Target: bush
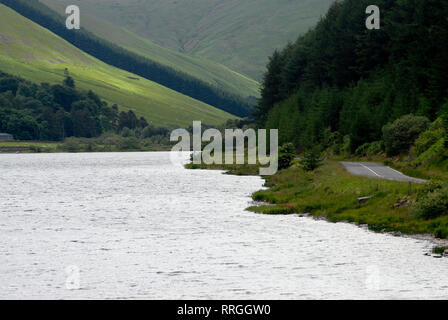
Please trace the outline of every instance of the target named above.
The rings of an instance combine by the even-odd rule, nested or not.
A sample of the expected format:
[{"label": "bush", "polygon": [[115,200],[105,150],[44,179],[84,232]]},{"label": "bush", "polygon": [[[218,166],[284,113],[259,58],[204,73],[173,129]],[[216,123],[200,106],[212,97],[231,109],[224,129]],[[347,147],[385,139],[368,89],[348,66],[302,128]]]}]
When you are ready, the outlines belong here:
[{"label": "bush", "polygon": [[410,147],[421,133],[428,129],[430,122],[426,117],[415,116],[411,115],[407,115],[398,119],[391,124],[389,124],[383,127],[383,138],[386,152],[388,156],[393,156],[408,151]]},{"label": "bush", "polygon": [[436,188],[420,198],[414,206],[413,210],[416,215],[421,218],[426,219],[433,219],[448,214],[448,189],[446,186],[442,188]]},{"label": "bush", "polygon": [[126,138],[131,137],[135,137],[135,135],[134,131],[128,128],[129,127],[124,127],[121,131],[121,136]]},{"label": "bush", "polygon": [[[436,238],[447,239],[448,237],[448,232],[446,228],[440,227],[434,231],[434,235]],[[444,249],[446,250],[445,247]]]},{"label": "bush", "polygon": [[29,148],[30,151],[35,153],[39,153],[43,152],[43,149],[42,148],[38,146],[30,145]]},{"label": "bush", "polygon": [[384,145],[382,141],[374,141],[376,142],[366,143],[356,149],[355,154],[355,155],[363,157],[366,156],[368,157],[380,154],[383,150],[384,149]]},{"label": "bush", "polygon": [[318,148],[319,147],[314,147],[309,150],[305,152],[304,151],[303,157],[300,162],[300,163],[302,167],[305,171],[313,171],[318,168],[321,164],[322,160],[321,157],[321,153]]},{"label": "bush", "polygon": [[81,145],[79,139],[72,137],[71,138],[67,138],[64,142],[61,148],[65,151],[74,153],[77,152],[81,151]]},{"label": "bush", "polygon": [[441,115],[440,119],[442,127],[445,129],[444,143],[445,147],[447,147],[448,149],[448,99],[442,106],[440,111]]},{"label": "bush", "polygon": [[141,134],[141,138],[143,139],[150,138],[154,136],[169,136],[170,131],[168,128],[162,127],[155,127],[152,125],[148,125],[142,130]]},{"label": "bush", "polygon": [[346,154],[350,153],[350,150],[351,140],[349,135],[347,135],[343,137],[343,141],[341,147],[341,152],[342,152]]},{"label": "bush", "polygon": [[291,166],[291,164],[295,157],[295,149],[293,144],[292,143],[288,143],[279,148],[279,155],[278,160],[279,170],[285,169]]},{"label": "bush", "polygon": [[430,146],[428,150],[425,151],[416,158],[412,163],[413,166],[418,166],[432,162],[439,157],[444,155],[443,154],[445,149],[444,142],[445,144],[445,140],[444,138],[440,138],[437,142]]},{"label": "bush", "polygon": [[119,146],[121,150],[134,149],[139,149],[140,147],[140,142],[137,138],[133,137],[129,137],[125,138],[122,138]]},{"label": "bush", "polygon": [[442,123],[441,118],[439,118],[432,124],[428,130],[419,135],[415,142],[414,155],[419,156],[429,149],[436,143],[441,139],[445,137],[445,130]]},{"label": "bush", "polygon": [[142,144],[146,147],[151,147],[155,145],[164,145],[169,146],[170,144],[169,138],[166,136],[158,135],[156,135],[149,138],[142,140]]}]

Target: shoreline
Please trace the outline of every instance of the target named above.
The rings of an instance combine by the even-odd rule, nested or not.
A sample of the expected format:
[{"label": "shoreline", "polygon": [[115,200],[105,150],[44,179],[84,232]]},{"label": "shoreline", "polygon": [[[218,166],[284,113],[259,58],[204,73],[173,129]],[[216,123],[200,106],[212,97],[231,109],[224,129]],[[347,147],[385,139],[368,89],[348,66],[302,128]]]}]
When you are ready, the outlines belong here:
[{"label": "shoreline", "polygon": [[[390,235],[390,236],[407,238],[417,240],[427,241],[431,243],[432,247],[431,251],[426,254],[437,258],[441,255],[433,252],[438,249],[448,250],[448,239],[442,239],[434,237],[432,234],[405,234],[398,231],[379,231],[370,229],[368,224],[361,224],[354,222],[346,221],[348,220],[332,221],[324,216],[317,216],[310,213],[304,213],[292,212],[294,213],[280,214],[276,215],[287,215],[308,218],[315,220],[325,221],[329,223],[344,223],[352,225],[366,230],[371,232]],[[265,202],[257,202],[256,205],[272,205],[272,204]],[[257,214],[264,214],[249,210],[250,207],[245,210]],[[226,175],[231,173],[225,172]],[[446,255],[443,257],[448,257]]]},{"label": "shoreline", "polygon": [[[330,223],[348,223],[377,233],[381,233],[418,240],[429,241],[432,246],[432,252],[427,254],[438,258],[444,255],[441,253],[448,248],[448,239],[440,238],[429,232],[415,232],[419,229],[407,229],[402,226],[378,222],[371,224],[363,222],[362,217],[358,218],[348,215],[345,217],[339,217],[326,211],[319,212],[319,210],[301,210],[287,201],[282,201],[281,196],[277,196],[284,186],[294,184],[294,179],[288,179],[284,185],[280,184],[272,183],[272,178],[281,174],[285,174],[289,170],[297,170],[298,168],[294,166],[273,176],[265,177],[261,177],[265,182],[266,189],[255,192],[252,197],[255,204],[245,209],[248,211],[259,214],[282,215],[295,215],[303,217],[307,217],[318,220],[324,220]],[[223,174],[258,176],[258,166],[230,165],[214,165],[210,166],[204,165],[194,165],[190,163],[184,166],[188,169],[219,170],[224,171]],[[400,185],[402,193],[406,193],[407,183],[404,183],[395,181],[370,179],[365,177],[353,176],[346,172],[345,176],[350,180],[358,180],[364,183],[367,181],[375,185],[387,186],[393,189]],[[404,215],[409,214],[409,206],[396,209],[396,215]],[[376,207],[371,204],[360,206],[359,210],[371,207],[371,211],[381,210],[381,206]],[[419,221],[415,219],[410,221],[410,224],[415,223],[429,224],[431,222],[425,221]],[[341,212],[357,211],[356,205],[352,206],[356,208],[347,208]],[[322,181],[317,181],[316,184],[322,184]],[[322,193],[321,190],[316,190],[316,193]],[[353,195],[360,196],[356,191]],[[321,195],[324,200],[326,195]],[[300,197],[294,200],[300,201]],[[318,204],[316,207],[323,206]],[[384,209],[384,202],[382,206]]]},{"label": "shoreline", "polygon": [[[418,229],[405,229],[401,226],[397,227],[392,224],[382,223],[367,223],[358,217],[349,215],[341,217],[327,212],[321,212],[314,210],[311,205],[310,210],[302,210],[296,205],[277,199],[276,195],[279,185],[271,183],[270,179],[291,170],[300,170],[294,165],[290,168],[282,171],[273,176],[264,177],[259,175],[257,165],[197,165],[188,163],[183,166],[187,169],[217,170],[221,171],[225,174],[245,176],[259,176],[263,179],[265,188],[256,192],[251,196],[254,201],[254,205],[245,209],[248,211],[259,214],[280,215],[297,215],[303,217],[309,217],[318,220],[324,220],[330,223],[347,223],[379,233],[384,233],[396,236],[428,241],[432,243],[434,247],[433,250],[443,251],[448,248],[448,239],[440,238],[429,232],[416,232]],[[63,154],[86,153],[105,153],[148,152],[170,152],[167,150],[156,149],[158,150],[131,150],[109,151],[91,151],[69,152],[61,150],[50,152],[23,152],[18,154],[35,154],[41,153],[44,154],[58,153]],[[350,175],[347,171],[346,175],[352,176],[350,180],[363,180],[370,179],[369,183],[377,184],[377,190],[380,183],[386,185],[390,184],[395,185],[401,184],[398,182],[372,179]],[[285,183],[289,186],[295,184],[300,186],[301,182],[294,176],[291,180],[288,176]],[[311,192],[315,192],[325,199],[325,195],[322,195],[322,190],[311,190]],[[361,205],[360,208],[346,208],[346,211],[361,209]],[[351,193],[355,196],[361,196],[360,192]],[[381,208],[371,207],[371,211],[376,209],[381,211]],[[300,196],[293,200],[301,202]],[[405,207],[398,210],[409,210],[409,207]],[[0,154],[17,154],[13,153],[0,152]],[[324,206],[320,204],[314,205],[315,207]],[[325,201],[320,200],[320,202],[325,203]],[[416,223],[417,220],[411,222]],[[319,184],[319,178],[317,182]]]},{"label": "shoreline", "polygon": [[21,141],[10,141],[6,142],[0,142],[0,154],[41,154],[64,153],[99,153],[122,152],[167,152],[171,151],[172,146],[156,145],[153,150],[149,147],[135,148],[125,148],[121,149],[114,147],[109,148],[106,146],[101,146],[97,145],[92,147],[91,150],[81,148],[77,150],[70,151],[65,147],[63,142],[59,142]]}]

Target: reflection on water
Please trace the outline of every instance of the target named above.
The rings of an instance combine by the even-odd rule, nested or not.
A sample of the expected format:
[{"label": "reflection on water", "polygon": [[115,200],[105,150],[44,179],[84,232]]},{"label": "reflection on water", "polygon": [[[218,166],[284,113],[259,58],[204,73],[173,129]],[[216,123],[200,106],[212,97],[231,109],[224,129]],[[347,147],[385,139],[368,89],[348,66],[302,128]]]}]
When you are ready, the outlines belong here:
[{"label": "reflection on water", "polygon": [[111,153],[107,154],[64,154],[0,155],[0,298],[66,299],[77,298],[192,298],[236,299],[379,298],[448,298],[448,260],[423,256],[431,246],[429,242],[373,233],[349,224],[334,224],[296,216],[263,216],[243,211],[250,203],[251,193],[262,188],[263,180],[258,177],[244,177],[225,175],[218,171],[185,170],[182,166],[171,164],[169,153]]}]

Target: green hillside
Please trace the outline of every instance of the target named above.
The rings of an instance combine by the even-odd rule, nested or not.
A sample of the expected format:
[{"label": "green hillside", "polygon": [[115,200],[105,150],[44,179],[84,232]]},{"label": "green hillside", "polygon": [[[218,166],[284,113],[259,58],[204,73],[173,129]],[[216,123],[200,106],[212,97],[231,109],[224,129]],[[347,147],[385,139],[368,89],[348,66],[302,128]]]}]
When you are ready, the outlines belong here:
[{"label": "green hillside", "polygon": [[140,77],[108,65],[86,54],[50,32],[18,14],[4,5],[0,5],[0,70],[11,74],[18,75],[34,82],[60,83],[64,77],[64,71],[67,67],[80,89],[91,89],[98,93],[102,98],[112,103],[117,103],[124,109],[132,109],[139,115],[143,116],[151,123],[155,125],[172,126],[190,126],[193,120],[201,120],[205,123],[217,125],[234,116]]},{"label": "green hillside", "polygon": [[[334,0],[223,0],[191,0],[187,1],[169,0],[117,0],[113,1],[95,0],[80,0],[75,2],[66,0],[61,0],[65,3],[76,4],[80,6],[82,14],[88,13],[118,25],[158,44],[171,49],[221,63],[234,70],[256,79],[260,79],[267,61],[267,57],[277,48],[283,47],[287,42],[295,40],[298,34],[305,32],[318,21]],[[109,34],[98,25],[92,25],[98,29],[92,31],[117,40],[120,35]],[[44,0],[48,4],[62,2],[57,0]],[[89,26],[87,17],[85,23]],[[125,41],[135,41],[130,38]]]},{"label": "green hillside", "polygon": [[[99,17],[95,15],[90,14],[88,10],[82,10],[82,27],[102,38],[112,42],[118,45],[161,64],[183,72],[230,93],[245,97],[251,96],[255,97],[259,97],[259,83],[256,81],[234,71],[225,66],[210,60],[195,57],[173,50],[168,49],[140,36],[135,33]],[[72,0],[39,0],[60,14],[64,14],[66,6],[72,4]]]}]

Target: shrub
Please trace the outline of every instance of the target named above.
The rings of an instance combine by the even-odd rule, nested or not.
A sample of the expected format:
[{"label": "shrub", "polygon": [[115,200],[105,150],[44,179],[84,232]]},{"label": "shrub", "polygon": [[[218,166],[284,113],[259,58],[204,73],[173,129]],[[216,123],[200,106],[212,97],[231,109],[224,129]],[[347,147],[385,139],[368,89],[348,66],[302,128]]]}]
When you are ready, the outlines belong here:
[{"label": "shrub", "polygon": [[168,128],[162,127],[155,127],[152,125],[148,125],[142,130],[141,134],[141,138],[146,139],[146,138],[150,138],[154,136],[169,136],[170,131]]},{"label": "shrub", "polygon": [[321,153],[318,148],[319,147],[314,147],[308,150],[309,151],[304,152],[303,157],[300,162],[300,164],[305,171],[313,171],[318,168],[321,164],[322,160],[321,157]]},{"label": "shrub", "polygon": [[343,137],[343,141],[341,147],[341,152],[342,152],[346,154],[350,153],[351,140],[349,135],[347,135]]},{"label": "shrub", "polygon": [[360,156],[366,156],[367,154],[367,150],[370,144],[371,143],[366,143],[362,145],[355,150],[355,155]]},{"label": "shrub", "polygon": [[416,158],[412,163],[412,165],[417,166],[431,162],[432,162],[437,158],[442,155],[443,155],[445,148],[444,146],[445,140],[444,138],[440,138],[437,142],[430,146],[429,149],[425,151]]},{"label": "shrub", "polygon": [[442,106],[440,111],[441,113],[441,121],[442,125],[445,130],[444,143],[445,147],[448,147],[448,99]]},{"label": "shrub", "polygon": [[81,149],[81,145],[79,141],[79,139],[72,137],[71,138],[67,138],[62,146],[62,149],[65,151],[75,153],[75,152],[79,152]]},{"label": "shrub", "polygon": [[296,213],[296,210],[294,206],[287,204],[283,205],[273,205],[275,206],[270,205],[258,206],[254,206],[247,209],[251,211],[258,213],[270,215],[285,215],[292,214]]},{"label": "shrub", "polygon": [[445,137],[445,129],[443,128],[443,124],[441,118],[438,118],[435,122],[431,124],[430,128],[426,131],[419,135],[415,142],[415,147],[414,152],[416,156],[419,156],[430,148],[441,139]]},{"label": "shrub", "polygon": [[30,151],[33,152],[37,153],[41,153],[43,150],[42,148],[38,146],[30,145],[29,148]]},{"label": "shrub", "polygon": [[295,157],[295,149],[293,144],[292,143],[288,143],[279,148],[278,164],[280,170],[285,169],[291,166],[291,164]]},{"label": "shrub", "polygon": [[121,131],[121,136],[126,138],[129,137],[135,137],[134,131],[128,128],[129,127],[124,127]]},{"label": "shrub", "polygon": [[368,157],[380,154],[383,151],[384,145],[382,141],[374,141],[376,142],[366,143],[361,146],[355,151],[355,155],[360,156],[368,156]]},{"label": "shrub", "polygon": [[383,137],[385,148],[387,155],[392,156],[408,151],[410,147],[421,133],[428,129],[430,122],[426,117],[407,115],[398,119],[391,124],[389,124],[383,127]]},{"label": "shrub", "polygon": [[448,214],[448,189],[446,186],[443,188],[437,188],[429,192],[418,200],[413,209],[414,213],[419,217],[425,219],[433,219]]},{"label": "shrub", "polygon": [[447,229],[441,227],[437,228],[434,232],[434,236],[437,238],[445,239],[448,238],[448,233]]},{"label": "shrub", "polygon": [[140,142],[137,138],[133,137],[129,137],[125,138],[122,138],[119,146],[121,150],[135,149],[139,149],[140,147]]}]

